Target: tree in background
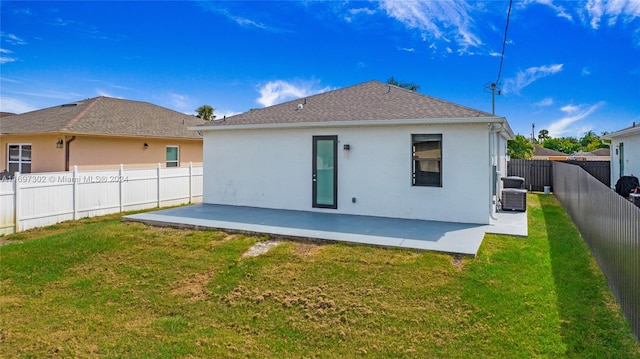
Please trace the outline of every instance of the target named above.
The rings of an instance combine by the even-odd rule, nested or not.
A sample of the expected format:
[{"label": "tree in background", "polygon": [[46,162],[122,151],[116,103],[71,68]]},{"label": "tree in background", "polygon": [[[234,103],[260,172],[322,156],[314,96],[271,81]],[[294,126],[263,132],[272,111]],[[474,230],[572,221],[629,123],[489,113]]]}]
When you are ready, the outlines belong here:
[{"label": "tree in background", "polygon": [[545,140],[549,138],[549,134],[548,130],[545,129],[541,129],[539,132],[538,137],[539,143],[541,143],[545,141]]},{"label": "tree in background", "polygon": [[582,146],[582,150],[586,152],[590,152],[600,148],[604,148],[608,146],[602,143],[602,139],[596,134],[592,130],[586,132],[584,136],[580,139],[580,143]]},{"label": "tree in background", "polygon": [[414,92],[418,91],[420,88],[420,86],[412,82],[410,83],[401,83],[398,81],[392,76],[387,81],[388,84],[394,85]]},{"label": "tree in background", "polygon": [[574,137],[562,137],[560,138],[549,138],[544,142],[543,147],[568,154],[572,154],[572,153],[580,151],[582,147],[579,141]]},{"label": "tree in background", "polygon": [[518,134],[514,140],[509,140],[507,146],[507,151],[511,159],[527,159],[532,157],[534,152],[534,148],[532,143],[530,142],[528,138],[522,135]]},{"label": "tree in background", "polygon": [[591,130],[585,133],[583,137],[578,140],[574,137],[563,137],[553,138],[548,135],[548,130],[540,130],[538,138],[543,139],[543,147],[568,154],[579,152],[590,152],[600,148],[605,148],[608,146],[602,143],[601,137]]},{"label": "tree in background", "polygon": [[196,109],[197,113],[197,117],[203,119],[207,121],[211,121],[214,117],[213,115],[214,111],[213,107],[209,105],[203,105]]}]

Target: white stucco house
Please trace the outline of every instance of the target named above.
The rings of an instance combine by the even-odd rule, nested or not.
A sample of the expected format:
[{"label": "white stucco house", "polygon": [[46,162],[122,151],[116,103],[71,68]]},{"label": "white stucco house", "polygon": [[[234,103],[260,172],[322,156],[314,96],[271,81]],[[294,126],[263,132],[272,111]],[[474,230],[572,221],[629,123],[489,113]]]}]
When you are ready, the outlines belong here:
[{"label": "white stucco house", "polygon": [[495,210],[496,193],[500,193],[500,177],[507,175],[506,142],[515,136],[505,118],[376,81],[364,83],[236,115],[191,128],[204,134],[204,203],[320,212],[467,223],[488,224]]},{"label": "white stucco house", "polygon": [[611,160],[611,185],[614,186],[620,177],[632,175],[640,178],[640,125],[634,122],[632,126],[628,128],[608,134],[602,138],[611,140],[610,152]]}]

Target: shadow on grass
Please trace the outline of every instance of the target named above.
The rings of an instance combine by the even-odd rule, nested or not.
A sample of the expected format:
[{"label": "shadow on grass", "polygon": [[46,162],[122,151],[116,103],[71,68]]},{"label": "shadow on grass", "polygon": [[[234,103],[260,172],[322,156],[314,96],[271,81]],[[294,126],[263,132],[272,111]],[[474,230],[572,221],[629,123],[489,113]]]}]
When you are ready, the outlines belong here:
[{"label": "shadow on grass", "polygon": [[629,357],[639,358],[638,346],[629,342],[634,342],[630,327],[621,314],[619,308],[608,288],[603,275],[576,227],[555,197],[540,194],[539,197],[545,222],[548,237],[552,270],[557,298],[557,306],[561,320],[561,334],[566,347],[566,356],[602,358],[611,357],[612,353],[620,353],[620,348],[637,348],[629,353]]}]

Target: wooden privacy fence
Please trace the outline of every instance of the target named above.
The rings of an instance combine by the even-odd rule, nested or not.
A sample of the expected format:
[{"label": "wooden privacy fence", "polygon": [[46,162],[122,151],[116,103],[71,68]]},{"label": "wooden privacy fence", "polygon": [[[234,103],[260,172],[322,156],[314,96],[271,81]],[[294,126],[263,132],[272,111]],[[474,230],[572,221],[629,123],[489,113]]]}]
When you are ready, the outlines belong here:
[{"label": "wooden privacy fence", "polygon": [[64,221],[128,211],[198,202],[202,201],[203,186],[202,175],[203,171],[201,166],[195,167],[191,164],[187,167],[163,168],[159,164],[157,168],[137,169],[123,169],[122,164],[119,170],[91,171],[78,171],[76,166],[72,172],[63,172],[24,174],[16,173],[12,180],[0,181],[0,234],[11,234],[32,228],[50,225]]},{"label": "wooden privacy fence", "polygon": [[629,321],[636,338],[640,343],[640,209],[623,197],[591,176],[585,171],[577,166],[553,162],[554,176],[554,193],[573,220],[605,276],[609,286],[625,316]]},{"label": "wooden privacy fence", "polygon": [[554,177],[552,162],[560,162],[569,164],[578,165],[591,175],[608,187],[611,187],[610,178],[610,161],[579,161],[569,160],[565,161],[535,160],[513,159],[508,162],[507,171],[507,176],[517,176],[525,178],[525,188],[534,191],[543,191],[545,186],[553,187],[553,175]]}]

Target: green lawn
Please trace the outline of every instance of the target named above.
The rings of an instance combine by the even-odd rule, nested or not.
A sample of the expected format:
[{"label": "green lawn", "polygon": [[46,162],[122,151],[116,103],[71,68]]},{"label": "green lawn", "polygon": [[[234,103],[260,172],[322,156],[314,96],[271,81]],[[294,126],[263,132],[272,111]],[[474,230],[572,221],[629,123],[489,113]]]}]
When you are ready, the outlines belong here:
[{"label": "green lawn", "polygon": [[179,230],[149,227],[138,223],[121,223],[118,215],[71,222],[2,238],[16,243],[0,247],[0,357],[166,357],[333,358],[356,357],[379,358],[525,358],[537,357],[608,358],[640,358],[640,351],[594,260],[561,206],[552,196],[529,195],[529,238],[487,235],[476,259],[436,253],[335,244],[321,245],[307,243],[287,242],[256,258],[244,258],[241,254],[262,238],[226,234],[222,232]]}]

